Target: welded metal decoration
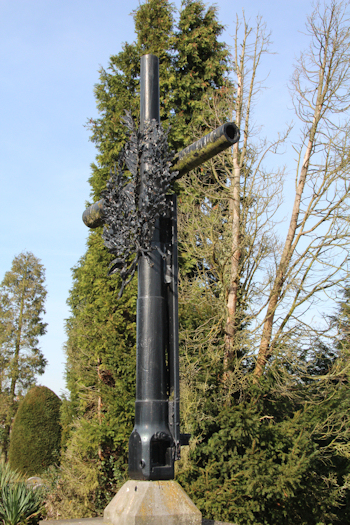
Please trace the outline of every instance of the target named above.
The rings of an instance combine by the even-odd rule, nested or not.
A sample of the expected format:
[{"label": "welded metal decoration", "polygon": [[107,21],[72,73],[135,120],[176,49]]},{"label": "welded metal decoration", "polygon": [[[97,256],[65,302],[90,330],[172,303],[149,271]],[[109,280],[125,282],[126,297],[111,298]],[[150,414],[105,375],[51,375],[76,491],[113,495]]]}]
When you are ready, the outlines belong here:
[{"label": "welded metal decoration", "polygon": [[[129,132],[129,139],[119,158],[118,169],[112,173],[106,189],[102,194],[104,199],[103,214],[105,225],[102,236],[105,244],[109,251],[116,256],[110,266],[109,275],[119,271],[122,280],[122,284],[119,295],[121,296],[125,286],[133,278],[140,256],[149,256],[152,249],[151,243],[156,222],[160,216],[165,216],[170,209],[170,201],[167,197],[172,180],[176,177],[177,171],[170,172],[171,161],[174,155],[169,152],[167,139],[168,131],[164,132],[160,124],[154,119],[149,122],[144,123],[142,131],[137,129],[130,113],[126,113],[124,120]],[[122,168],[127,168],[132,177],[127,176]],[[161,252],[161,256],[165,257],[165,252]],[[143,167],[141,182],[141,166]],[[159,245],[155,248],[160,250]]]},{"label": "welded metal decoration", "polygon": [[180,445],[186,443],[186,435],[180,434],[179,401],[178,297],[177,284],[178,269],[177,252],[177,226],[176,195],[171,195],[171,185],[173,181],[238,141],[239,131],[234,123],[226,123],[180,152],[173,158],[167,147],[167,135],[159,125],[159,89],[158,58],[153,55],[144,55],[141,60],[141,83],[140,126],[138,131],[129,113],[124,120],[130,132],[129,140],[120,157],[117,169],[113,173],[101,200],[89,207],[83,214],[84,223],[92,229],[105,223],[103,235],[105,245],[116,257],[112,263],[109,274],[119,270],[123,282],[121,292],[138,268],[137,335],[135,425],[129,440],[129,474],[132,479],[147,480],[165,480],[174,478],[174,461],[180,458]]},{"label": "welded metal decoration", "polygon": [[[222,125],[175,155],[170,166],[170,171],[174,176],[174,180],[184,175],[226,149],[239,140],[239,131],[234,123],[229,122]],[[103,198],[86,209],[83,214],[83,220],[86,226],[90,228],[96,228],[104,224],[104,200]]]}]

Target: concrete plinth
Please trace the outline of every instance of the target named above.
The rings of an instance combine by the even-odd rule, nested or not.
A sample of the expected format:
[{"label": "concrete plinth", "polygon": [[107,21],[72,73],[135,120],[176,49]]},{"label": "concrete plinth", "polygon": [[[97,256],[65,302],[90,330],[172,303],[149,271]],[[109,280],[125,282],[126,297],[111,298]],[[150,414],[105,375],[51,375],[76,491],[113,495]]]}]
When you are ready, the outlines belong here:
[{"label": "concrete plinth", "polygon": [[104,523],[112,525],[202,525],[202,520],[201,513],[177,482],[172,480],[166,481],[141,481],[131,480],[126,482],[106,508],[104,512]]}]

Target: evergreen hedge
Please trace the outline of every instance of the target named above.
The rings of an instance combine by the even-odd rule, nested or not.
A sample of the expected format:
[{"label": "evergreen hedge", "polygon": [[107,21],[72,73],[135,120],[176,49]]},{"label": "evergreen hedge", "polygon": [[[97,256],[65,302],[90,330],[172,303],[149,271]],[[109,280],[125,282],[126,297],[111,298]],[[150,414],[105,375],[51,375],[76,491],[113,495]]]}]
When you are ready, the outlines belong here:
[{"label": "evergreen hedge", "polygon": [[34,386],[26,395],[20,404],[14,421],[10,439],[9,460],[11,468],[20,472],[27,476],[31,476],[40,474],[57,460],[59,452],[61,437],[61,427],[59,422],[61,401],[55,393],[48,388],[43,386]]}]

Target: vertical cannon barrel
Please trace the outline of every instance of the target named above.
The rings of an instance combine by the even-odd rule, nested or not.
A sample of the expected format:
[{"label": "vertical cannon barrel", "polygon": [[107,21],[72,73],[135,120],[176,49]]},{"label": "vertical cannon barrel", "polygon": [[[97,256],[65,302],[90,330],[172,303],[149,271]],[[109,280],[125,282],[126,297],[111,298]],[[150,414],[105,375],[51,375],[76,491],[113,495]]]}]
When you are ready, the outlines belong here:
[{"label": "vertical cannon barrel", "polygon": [[[160,218],[156,223],[152,244],[154,248],[148,257],[142,256],[139,261],[138,268],[137,333],[136,382],[135,425],[129,440],[129,475],[132,479],[149,480],[165,480],[174,478],[173,438],[168,424],[168,375],[166,359],[166,351],[168,338],[167,327],[167,297],[165,277],[165,265],[162,257],[157,248],[164,253],[167,234],[161,226],[164,222]],[[159,121],[159,67],[158,58],[153,55],[144,55],[141,59],[141,97],[140,120],[141,129],[152,119]],[[144,193],[142,178],[147,166],[141,159],[141,176],[140,199]]]}]

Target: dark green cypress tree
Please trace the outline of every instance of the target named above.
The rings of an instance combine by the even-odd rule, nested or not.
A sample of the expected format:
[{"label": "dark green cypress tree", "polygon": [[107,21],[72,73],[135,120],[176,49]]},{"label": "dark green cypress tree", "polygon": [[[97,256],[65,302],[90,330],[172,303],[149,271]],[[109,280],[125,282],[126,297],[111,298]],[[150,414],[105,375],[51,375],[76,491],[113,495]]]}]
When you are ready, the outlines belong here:
[{"label": "dark green cypress tree", "polygon": [[172,61],[171,44],[173,36],[174,14],[173,6],[166,0],[149,0],[143,4],[134,12],[135,30],[137,34],[137,46],[139,50],[139,66],[141,56],[145,54],[153,54],[159,57],[160,109],[160,117],[164,126],[167,127],[171,114],[171,105],[170,92],[175,88]]},{"label": "dark green cypress tree", "polygon": [[176,52],[174,59],[174,73],[176,89],[172,91],[172,103],[176,116],[176,121],[173,125],[174,129],[172,136],[174,147],[179,150],[193,140],[193,129],[198,129],[203,121],[203,115],[206,111],[206,103],[203,99],[213,90],[217,90],[227,84],[228,58],[228,51],[226,45],[218,40],[224,28],[217,20],[217,10],[213,5],[206,9],[204,3],[200,1],[183,0],[178,27],[173,39],[173,47]]},{"label": "dark green cypress tree", "polygon": [[[86,253],[73,270],[73,285],[68,301],[72,313],[67,322],[67,386],[70,392],[70,400],[64,403],[62,421],[66,422],[63,430],[65,451],[62,460],[65,491],[59,502],[62,517],[83,517],[101,511],[126,476],[128,438],[131,432],[134,414],[135,380],[136,297],[137,283],[136,278],[127,287],[121,299],[117,299],[120,286],[119,276],[107,277],[108,266],[113,257],[103,246],[101,237],[102,227],[89,233]],[[179,27],[174,34],[174,7],[165,0],[148,0],[134,12],[135,29],[137,34],[136,42],[124,45],[121,53],[111,56],[108,68],[100,70],[100,81],[94,88],[100,117],[89,121],[91,139],[96,145],[98,151],[90,179],[92,201],[98,201],[125,141],[125,129],[121,121],[126,109],[138,120],[139,110],[139,76],[141,55],[154,52],[160,60],[161,119],[166,128],[169,122],[172,126],[171,147],[182,148],[189,140],[189,133],[181,137],[181,128],[192,121],[194,109],[199,111],[209,70],[213,67],[212,87],[219,86],[224,77],[226,52],[222,44],[214,45],[222,30],[216,19],[213,8],[206,11],[201,1],[186,2],[180,15]],[[208,39],[211,24],[211,48],[205,56],[207,66],[200,69],[195,83],[185,81],[178,96],[177,85],[183,74],[190,79],[192,70],[181,69],[179,57],[190,56],[201,38]],[[86,482],[84,487],[75,482],[74,477],[84,472]],[[190,14],[195,32],[188,32],[185,23]],[[186,37],[187,52],[182,37],[184,30],[189,33]],[[198,103],[195,107],[189,102],[194,100]],[[181,99],[181,108],[176,107]],[[200,82],[200,74],[205,76]]]}]

